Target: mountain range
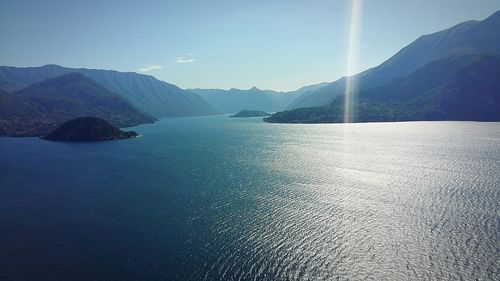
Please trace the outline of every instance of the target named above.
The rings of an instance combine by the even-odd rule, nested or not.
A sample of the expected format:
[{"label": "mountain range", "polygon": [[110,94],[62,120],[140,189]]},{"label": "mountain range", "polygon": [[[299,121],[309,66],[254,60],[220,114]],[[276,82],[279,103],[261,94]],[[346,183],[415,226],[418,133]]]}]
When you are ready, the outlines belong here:
[{"label": "mountain range", "polygon": [[69,73],[64,75],[44,80],[12,93],[0,92],[0,135],[17,136],[38,136],[45,135],[57,125],[75,117],[92,116],[106,119],[116,126],[123,127],[133,126],[139,124],[153,122],[155,118],[143,113],[126,100],[79,73]]},{"label": "mountain range", "polygon": [[0,66],[0,135],[17,136],[38,136],[48,132],[52,128],[61,123],[75,117],[90,116],[102,118],[119,127],[126,127],[144,123],[152,122],[158,118],[169,117],[210,115],[218,112],[203,99],[195,94],[168,83],[158,80],[151,76],[128,72],[122,72],[107,70],[67,68],[55,65],[47,65],[39,67],[30,67],[24,68]]},{"label": "mountain range", "polygon": [[[206,115],[220,113],[235,113],[244,109],[271,112],[278,112],[263,120],[269,122],[302,123],[341,122],[346,121],[344,112],[346,77],[330,83],[322,83],[303,87],[295,91],[283,92],[253,88],[247,90],[233,89],[195,89],[185,90],[147,75],[109,70],[76,68],[68,68],[55,65],[47,65],[39,67],[14,67],[0,66],[0,135],[15,136],[38,136],[46,134],[56,126],[70,119],[85,116],[92,116],[104,119],[118,127],[126,127],[155,121],[157,118]],[[481,21],[468,21],[439,32],[422,36],[380,65],[350,77],[357,82],[348,119],[357,122],[384,121],[449,120],[500,121],[500,11]]]},{"label": "mountain range", "polygon": [[238,89],[231,89],[227,90],[221,89],[190,89],[188,90],[199,95],[220,112],[225,113],[235,113],[245,109],[251,109],[272,112],[280,111],[286,109],[288,105],[294,101],[299,96],[307,92],[316,90],[330,83],[320,83],[315,85],[306,86],[294,91],[284,92],[279,92],[271,90],[262,90],[255,87],[246,90]]},{"label": "mountain range", "polygon": [[140,74],[132,72],[121,72],[110,70],[75,68],[68,68],[55,65],[46,65],[39,67],[30,67],[24,68],[0,66],[0,89],[9,92],[13,92],[47,79],[74,72],[79,73],[93,80],[109,91],[113,92],[125,99],[143,112],[156,118],[169,117],[188,116],[207,115],[216,113],[216,110],[205,101],[197,95],[171,84],[158,80],[152,76]]},{"label": "mountain range", "polygon": [[[433,62],[403,78],[397,79],[381,86],[362,91],[354,103],[351,119],[358,122],[444,120],[495,121],[500,121],[500,56],[488,55],[465,55],[445,59]],[[301,108],[277,113],[264,120],[268,122],[289,123],[315,123],[344,122],[344,97],[340,96],[329,105],[324,107]]]},{"label": "mountain range", "polygon": [[[461,120],[500,121],[500,115],[498,102],[500,73],[497,63],[500,52],[500,11],[481,21],[468,21],[442,31],[422,36],[380,65],[353,76],[358,85],[353,95],[358,98],[354,101],[354,120],[360,122],[375,121],[422,120]],[[336,81],[315,91],[304,93],[288,106],[288,110],[264,119],[269,122],[308,123],[329,122],[344,122],[344,96],[346,76]]]}]

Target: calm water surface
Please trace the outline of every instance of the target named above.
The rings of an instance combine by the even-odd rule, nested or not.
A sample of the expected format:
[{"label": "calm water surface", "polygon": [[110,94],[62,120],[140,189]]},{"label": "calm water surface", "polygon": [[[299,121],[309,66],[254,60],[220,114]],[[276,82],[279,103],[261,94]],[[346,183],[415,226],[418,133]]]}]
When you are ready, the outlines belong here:
[{"label": "calm water surface", "polygon": [[29,138],[0,138],[0,280],[352,280],[499,280],[500,192],[500,123],[432,122],[311,125],[265,124],[258,118],[239,119],[217,116],[213,117],[169,119],[135,128],[143,137],[124,141],[91,143],[58,143]]}]

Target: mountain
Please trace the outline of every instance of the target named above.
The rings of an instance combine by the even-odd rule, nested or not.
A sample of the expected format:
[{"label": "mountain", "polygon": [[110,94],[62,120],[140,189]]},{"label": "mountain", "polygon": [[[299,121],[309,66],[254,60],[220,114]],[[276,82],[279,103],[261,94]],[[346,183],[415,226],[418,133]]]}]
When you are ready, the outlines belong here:
[{"label": "mountain", "polygon": [[[353,107],[357,112],[353,119],[359,122],[388,121],[445,120],[494,121],[500,121],[500,56],[488,55],[461,55],[432,62],[423,67],[404,78],[396,79],[381,86],[360,92],[357,100]],[[339,97],[328,106],[322,107],[297,109],[278,113],[265,119],[268,122],[291,123],[311,123],[344,122],[344,97]]]},{"label": "mountain", "polygon": [[266,112],[253,110],[252,110],[243,110],[229,117],[256,117],[269,116],[272,115]]},{"label": "mountain", "polygon": [[278,92],[266,90],[265,91],[269,95],[275,100],[279,107],[276,111],[283,110],[290,107],[296,101],[299,96],[306,96],[320,89],[325,86],[329,85],[331,82],[323,82],[321,83],[315,84],[302,87],[294,91],[286,92]]},{"label": "mountain", "polygon": [[[453,56],[457,56],[469,54],[500,54],[500,37],[497,32],[500,28],[500,11],[494,12],[494,14],[482,21],[468,21],[442,31],[427,35],[422,36],[380,65],[355,75],[355,80],[358,84],[358,90],[361,91],[378,86],[395,79],[405,77],[416,70],[426,65],[431,62],[447,58]],[[344,77],[315,91],[303,94],[296,99],[287,109],[306,107],[326,106],[344,93],[346,78]]]},{"label": "mountain", "polygon": [[19,136],[32,136],[43,135],[55,126],[69,119],[82,116],[93,116],[107,119],[114,125],[120,127],[132,126],[143,123],[154,122],[154,118],[141,112],[127,101],[118,95],[107,90],[94,81],[79,73],[70,73],[43,81],[34,84],[14,93],[0,93],[0,135]]},{"label": "mountain", "polygon": [[318,89],[305,92],[300,95],[287,106],[286,109],[291,109],[309,107],[314,107],[328,104],[337,97],[344,93],[346,79],[344,76],[343,78],[324,86]]},{"label": "mountain", "polygon": [[306,86],[304,86],[292,92],[299,94],[303,94],[308,92],[312,92],[318,90],[323,87],[328,85],[332,82],[323,82],[319,83]]},{"label": "mountain", "polygon": [[274,112],[283,110],[294,100],[300,95],[308,91],[316,90],[329,83],[320,83],[314,85],[306,86],[294,91],[286,92],[281,92],[269,90],[261,90],[255,87],[247,90],[235,89],[226,90],[220,89],[189,89],[189,91],[196,93],[219,111],[225,113],[234,113],[246,108],[253,108],[265,111]]},{"label": "mountain", "polygon": [[44,137],[43,135],[43,139],[54,141],[68,141],[72,142],[93,141],[116,140],[132,138],[138,135],[136,132],[132,131],[126,132],[121,130],[102,119],[94,117],[79,117],[66,121]]},{"label": "mountain", "polygon": [[200,96],[219,111],[225,113],[234,113],[246,108],[253,108],[266,111],[276,111],[276,105],[275,100],[271,98],[268,94],[255,87],[247,90],[233,89],[228,90],[214,89],[189,89]]},{"label": "mountain", "polygon": [[131,72],[121,72],[109,70],[105,70],[76,68],[67,68],[55,65],[45,65],[47,66],[23,68],[0,66],[0,89],[10,92],[16,91],[38,82],[54,77],[69,73],[76,72],[81,74],[95,81],[109,91],[117,94],[135,106],[141,111],[157,118],[166,117],[186,116],[207,115],[216,113],[215,109],[204,100],[195,94],[168,83],[158,80],[152,76],[139,74]]}]

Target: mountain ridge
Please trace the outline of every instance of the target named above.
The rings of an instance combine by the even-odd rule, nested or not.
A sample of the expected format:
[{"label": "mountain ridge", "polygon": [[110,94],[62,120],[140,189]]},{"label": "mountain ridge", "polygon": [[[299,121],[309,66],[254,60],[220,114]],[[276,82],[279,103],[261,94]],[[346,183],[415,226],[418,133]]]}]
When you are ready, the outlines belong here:
[{"label": "mountain ridge", "polygon": [[234,113],[242,110],[246,108],[253,108],[265,111],[274,112],[283,110],[298,96],[306,92],[318,89],[328,84],[327,82],[305,86],[293,91],[284,92],[269,90],[262,90],[254,86],[249,89],[242,89],[232,88],[228,90],[222,89],[204,89],[200,88],[188,89],[188,90],[198,94],[210,104],[216,108],[221,112],[226,113]]},{"label": "mountain ridge", "polygon": [[72,72],[78,72],[93,80],[108,90],[121,96],[142,111],[156,118],[186,116],[208,115],[217,113],[215,109],[199,96],[195,94],[163,81],[161,81],[150,75],[139,74],[134,72],[121,72],[112,70],[77,68],[68,68],[52,64],[39,67],[14,67],[0,66],[0,88],[10,92],[17,91],[34,83],[42,81],[49,78],[58,76]]},{"label": "mountain ridge", "polygon": [[[351,117],[356,122],[413,121],[434,121],[443,120],[466,121],[500,121],[500,56],[488,55],[464,55],[440,60],[431,63],[403,78],[397,79],[375,88],[360,92],[359,96],[353,105],[354,113]],[[344,97],[339,97],[328,106],[324,107],[304,108],[291,110],[277,113],[265,119],[266,122],[277,123],[331,123],[344,122]]]},{"label": "mountain ridge", "polygon": [[[482,21],[468,21],[457,24],[449,28],[436,32],[430,34],[422,35],[378,66],[369,69],[354,75],[354,79],[358,82],[358,90],[361,91],[381,85],[394,79],[405,77],[412,72],[431,62],[448,57],[467,54],[500,54],[500,36],[496,36],[500,27],[500,11],[497,11]],[[325,106],[329,104],[336,98],[344,94],[346,77],[342,77],[328,85],[307,95],[301,95],[286,109],[291,109],[305,107],[310,107]]]},{"label": "mountain ridge", "polygon": [[55,126],[69,119],[84,116],[92,116],[102,118],[119,127],[125,127],[154,122],[154,118],[141,112],[126,100],[114,93],[107,90],[91,79],[79,73],[70,73],[47,79],[29,86],[14,93],[0,93],[0,135],[17,136],[37,136],[45,134]]}]

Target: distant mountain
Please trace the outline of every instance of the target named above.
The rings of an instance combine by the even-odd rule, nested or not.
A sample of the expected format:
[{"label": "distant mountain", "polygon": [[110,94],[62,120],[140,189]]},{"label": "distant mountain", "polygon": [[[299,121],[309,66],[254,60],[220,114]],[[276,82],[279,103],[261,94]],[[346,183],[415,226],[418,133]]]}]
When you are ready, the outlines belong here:
[{"label": "distant mountain", "polygon": [[[451,57],[430,63],[404,78],[397,79],[380,86],[360,92],[357,102],[352,106],[356,113],[354,120],[361,122],[384,121],[444,120],[495,121],[500,121],[500,56],[486,55],[463,55]],[[344,97],[339,97],[327,107],[304,108],[280,112],[264,120],[268,122],[291,123],[310,123],[343,122],[344,114]]]},{"label": "distant mountain", "polygon": [[89,141],[93,141],[116,140],[132,138],[138,135],[136,132],[132,131],[124,132],[103,119],[94,117],[79,117],[67,121],[60,125],[56,129],[41,138],[48,140],[57,141],[78,142]]},{"label": "distant mountain", "polygon": [[292,92],[299,94],[307,93],[308,92],[312,92],[320,89],[330,84],[332,82],[323,82],[319,83],[306,86],[304,86]]},{"label": "distant mountain", "polygon": [[277,107],[274,99],[264,92],[254,86],[253,88],[247,90],[233,89],[228,90],[214,89],[190,89],[189,91],[196,93],[219,111],[225,113],[234,113],[246,108],[252,108],[267,111],[275,111]]},{"label": "distant mountain", "polygon": [[225,113],[234,113],[247,108],[252,108],[272,112],[284,110],[288,105],[300,95],[308,91],[316,90],[329,83],[321,83],[313,85],[306,86],[294,91],[286,92],[281,92],[269,90],[261,90],[255,87],[247,90],[235,89],[226,90],[220,89],[189,89],[189,91],[196,93],[219,111]]},{"label": "distant mountain", "polygon": [[342,78],[318,89],[305,92],[300,95],[287,106],[286,109],[291,109],[309,107],[314,107],[328,104],[337,97],[342,95],[344,93],[345,85],[345,77]]},{"label": "distant mountain", "polygon": [[284,109],[292,107],[293,109],[293,104],[299,96],[306,96],[310,93],[312,93],[330,84],[330,82],[323,82],[321,83],[315,84],[302,87],[294,91],[284,92],[277,92],[266,90],[264,91],[267,93],[275,100],[279,107],[276,111],[284,110]]},{"label": "distant mountain", "polygon": [[125,127],[154,121],[154,118],[141,112],[120,96],[107,90],[92,80],[79,73],[70,73],[45,80],[13,93],[0,93],[0,135],[19,136],[36,136],[45,134],[59,124],[72,118],[83,116],[94,116],[109,120],[114,126]]},{"label": "distant mountain", "polygon": [[81,69],[67,68],[55,65],[48,65],[40,67],[33,67],[23,68],[0,66],[0,88],[9,92],[17,91],[34,83],[40,82],[46,79],[73,72],[80,73],[93,80],[108,90],[117,94],[127,100],[141,111],[157,118],[165,117],[186,116],[207,115],[216,113],[216,110],[196,94],[183,90],[176,86],[156,79],[152,76],[139,74],[131,72],[121,72],[109,70],[85,69]]},{"label": "distant mountain", "polygon": [[272,114],[263,111],[249,110],[243,110],[229,117],[258,117],[269,116]]},{"label": "distant mountain", "polygon": [[[500,26],[500,10],[489,17],[482,21],[468,21],[442,31],[427,35],[422,36],[393,56],[382,64],[378,66],[355,75],[355,79],[358,84],[358,90],[361,91],[382,85],[392,80],[405,77],[416,70],[426,65],[431,62],[447,58],[453,56],[457,56],[469,54],[487,54],[500,55],[500,38],[499,34]],[[298,97],[287,109],[306,107],[326,106],[338,97],[344,94],[346,78],[344,77],[315,91],[305,93]]]}]

